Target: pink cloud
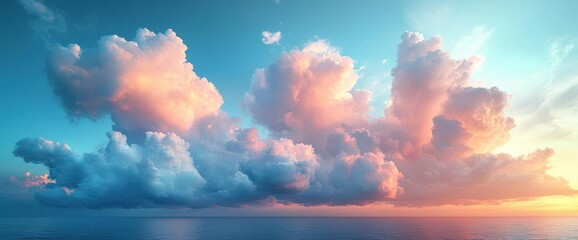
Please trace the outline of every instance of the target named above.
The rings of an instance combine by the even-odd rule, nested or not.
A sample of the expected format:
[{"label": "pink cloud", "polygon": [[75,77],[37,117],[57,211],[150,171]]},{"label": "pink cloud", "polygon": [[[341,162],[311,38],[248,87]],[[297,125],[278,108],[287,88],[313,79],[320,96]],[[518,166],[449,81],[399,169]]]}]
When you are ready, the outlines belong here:
[{"label": "pink cloud", "polygon": [[42,188],[48,184],[52,184],[56,181],[50,178],[48,173],[47,173],[40,175],[34,175],[27,171],[24,173],[24,177],[10,176],[8,180],[9,180],[9,182],[18,186],[28,188],[38,188],[38,187]]},{"label": "pink cloud", "polygon": [[38,186],[42,186],[51,183],[55,183],[55,181],[49,178],[49,177],[47,173],[40,175],[31,175],[31,173],[27,171],[25,174],[25,178],[24,185],[26,187]]},{"label": "pink cloud", "polygon": [[404,176],[399,183],[404,189],[404,194],[392,202],[402,205],[477,204],[487,202],[498,202],[510,199],[524,199],[542,196],[575,194],[576,190],[571,189],[566,180],[554,177],[547,173],[547,160],[554,152],[549,149],[536,151],[526,156],[515,157],[507,154],[493,154],[489,152],[507,141],[509,137],[509,132],[515,125],[513,120],[505,115],[508,97],[504,92],[495,87],[489,88],[476,88],[468,86],[472,71],[479,58],[460,60],[453,60],[449,54],[441,49],[441,40],[438,36],[426,41],[421,35],[414,33],[407,33],[402,36],[402,42],[398,48],[398,64],[392,72],[394,78],[392,88],[391,103],[383,119],[379,119],[373,126],[373,133],[379,136],[382,150],[393,159]]},{"label": "pink cloud", "polygon": [[367,121],[367,112],[370,107],[368,102],[372,94],[368,91],[352,89],[359,77],[354,68],[354,63],[351,58],[343,56],[334,48],[324,41],[320,40],[309,44],[301,50],[293,50],[284,54],[267,68],[257,70],[254,75],[251,90],[247,95],[246,105],[255,121],[268,127],[271,131],[279,133],[288,133],[295,140],[308,143],[315,143],[334,128],[344,125],[355,126]]},{"label": "pink cloud", "polygon": [[391,92],[391,104],[387,110],[386,114],[390,121],[396,121],[398,127],[413,145],[418,148],[430,141],[433,124],[432,119],[441,112],[443,103],[447,101],[449,92],[465,84],[469,78],[478,59],[456,60],[452,59],[448,53],[441,50],[441,39],[438,35],[426,41],[421,34],[407,32],[402,35],[402,42],[398,47],[398,58],[396,67],[392,71],[393,80]]},{"label": "pink cloud", "polygon": [[542,149],[524,156],[515,157],[508,154],[476,154],[463,159],[455,159],[451,161],[442,161],[434,159],[422,159],[415,162],[402,162],[400,167],[405,175],[400,184],[406,190],[403,196],[395,200],[395,204],[410,206],[456,204],[460,205],[469,204],[494,204],[506,200],[517,200],[530,199],[543,196],[560,195],[572,195],[578,192],[568,186],[568,181],[562,178],[552,176],[547,173],[548,168],[548,160],[553,154],[552,149]]},{"label": "pink cloud", "polygon": [[193,65],[186,60],[185,52],[187,48],[183,41],[170,29],[163,33],[154,33],[146,29],[139,29],[134,41],[128,41],[121,37],[114,35],[101,38],[96,48],[84,50],[78,45],[74,44],[67,47],[56,47],[48,61],[48,72],[54,86],[54,91],[60,98],[69,115],[75,117],[86,117],[95,119],[109,113],[115,124],[114,128],[127,133],[143,133],[147,131],[168,131],[182,133],[187,132],[196,121],[204,117],[218,114],[223,100],[216,88],[207,79],[198,77],[193,70]]},{"label": "pink cloud", "polygon": [[451,92],[448,100],[444,105],[442,115],[446,118],[459,121],[462,127],[470,134],[470,138],[464,143],[475,152],[480,153],[488,152],[499,146],[503,145],[509,138],[509,131],[515,127],[514,121],[511,117],[504,116],[504,111],[507,104],[508,96],[502,91],[495,87],[489,88],[479,88],[468,87],[455,90]]}]

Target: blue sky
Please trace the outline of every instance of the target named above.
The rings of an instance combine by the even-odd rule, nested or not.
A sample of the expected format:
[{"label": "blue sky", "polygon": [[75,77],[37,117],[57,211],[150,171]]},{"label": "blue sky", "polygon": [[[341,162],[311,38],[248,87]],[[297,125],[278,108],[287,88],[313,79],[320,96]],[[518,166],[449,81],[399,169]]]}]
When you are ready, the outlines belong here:
[{"label": "blue sky", "polygon": [[[157,32],[172,28],[184,41],[188,48],[187,59],[192,63],[198,75],[206,77],[217,86],[225,101],[223,108],[231,115],[241,117],[246,116],[239,104],[249,86],[254,69],[266,66],[283,51],[283,47],[264,45],[261,41],[261,31],[281,31],[283,35],[282,44],[287,50],[300,47],[317,38],[327,39],[351,56],[365,56],[359,63],[373,66],[372,76],[382,77],[389,67],[381,65],[382,60],[395,55],[395,47],[401,33],[408,28],[402,13],[395,10],[403,7],[383,3],[358,6],[351,3],[334,3],[336,11],[319,16],[316,12],[326,7],[326,2],[301,3],[266,1],[232,3],[227,1],[205,2],[184,1],[168,5],[156,0],[143,5],[139,1],[119,3],[114,1],[75,3],[63,1],[47,1],[46,5],[52,7],[61,14],[67,23],[65,33],[52,35],[54,41],[64,45],[75,43],[86,47],[94,46],[96,40],[105,35],[116,34],[130,39],[138,28],[144,27]],[[43,41],[31,27],[30,22],[35,20],[15,0],[3,3],[2,25],[3,30],[14,34],[3,40],[2,51],[7,57],[1,60],[5,70],[1,73],[4,102],[2,108],[9,112],[5,131],[10,135],[2,140],[2,158],[11,159],[9,164],[18,167],[2,170],[14,175],[34,166],[24,164],[11,156],[13,145],[19,139],[36,135],[68,143],[82,151],[89,151],[106,140],[103,132],[110,130],[110,121],[103,119],[96,121],[81,120],[77,123],[71,123],[59,105],[57,98],[52,94],[44,73],[46,53],[46,47]],[[376,27],[375,22],[385,27],[387,31]],[[376,49],[363,48],[368,45],[380,47]],[[346,26],[346,31],[340,27]]]},{"label": "blue sky", "polygon": [[[262,135],[269,133],[266,124],[257,123],[242,104],[245,94],[250,90],[256,69],[268,67],[285,53],[303,48],[314,41],[325,40],[342,55],[352,58],[359,76],[353,89],[370,89],[373,93],[370,115],[375,118],[382,116],[389,101],[393,78],[390,72],[396,65],[400,36],[406,31],[421,32],[426,39],[438,34],[443,40],[443,49],[457,59],[466,58],[474,55],[483,57],[484,61],[473,73],[472,85],[484,87],[497,86],[511,97],[505,112],[515,120],[517,127],[510,132],[510,141],[493,152],[502,151],[516,155],[529,153],[537,148],[552,147],[556,153],[550,162],[552,175],[565,177],[574,188],[578,187],[578,180],[571,169],[577,166],[572,156],[578,152],[572,147],[578,140],[575,127],[578,86],[576,66],[578,59],[575,46],[578,41],[577,15],[578,3],[574,1],[328,1],[171,1],[76,1],[50,0],[40,1],[57,20],[48,24],[26,10],[18,0],[0,2],[0,31],[4,33],[0,41],[0,107],[2,123],[0,127],[0,179],[23,175],[27,171],[37,175],[48,172],[44,166],[26,163],[12,154],[17,141],[29,137],[41,137],[67,144],[78,153],[91,152],[108,142],[106,134],[112,129],[113,122],[108,115],[95,121],[84,118],[73,120],[67,115],[46,74],[46,65],[50,50],[55,46],[76,43],[84,49],[94,48],[101,37],[115,34],[131,41],[140,27],[160,34],[172,28],[186,46],[186,60],[193,64],[195,73],[213,83],[224,100],[221,110],[241,119],[240,128],[257,127]],[[282,36],[278,44],[266,45],[261,40],[263,31],[281,32]]]}]

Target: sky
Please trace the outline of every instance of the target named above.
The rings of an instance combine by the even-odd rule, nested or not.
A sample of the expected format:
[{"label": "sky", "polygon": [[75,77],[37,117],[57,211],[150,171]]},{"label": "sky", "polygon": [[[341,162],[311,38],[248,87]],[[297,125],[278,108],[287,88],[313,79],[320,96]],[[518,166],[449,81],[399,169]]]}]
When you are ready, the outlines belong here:
[{"label": "sky", "polygon": [[344,216],[578,216],[578,149],[578,61],[576,1],[284,1],[121,1],[7,0],[0,3],[0,109],[0,216],[20,216]]}]

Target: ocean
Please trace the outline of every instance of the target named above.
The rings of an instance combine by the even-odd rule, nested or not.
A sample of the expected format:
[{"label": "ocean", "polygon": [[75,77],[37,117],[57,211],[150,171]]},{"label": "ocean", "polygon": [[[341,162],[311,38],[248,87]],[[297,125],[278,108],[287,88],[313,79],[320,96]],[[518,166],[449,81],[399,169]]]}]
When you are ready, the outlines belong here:
[{"label": "ocean", "polygon": [[367,218],[301,217],[226,217],[184,218],[126,217],[56,217],[54,218],[0,218],[0,239],[108,239],[112,240],[133,239],[283,239],[479,239],[578,239],[578,218],[550,218],[546,217],[528,218],[458,217],[454,218],[432,217]]}]

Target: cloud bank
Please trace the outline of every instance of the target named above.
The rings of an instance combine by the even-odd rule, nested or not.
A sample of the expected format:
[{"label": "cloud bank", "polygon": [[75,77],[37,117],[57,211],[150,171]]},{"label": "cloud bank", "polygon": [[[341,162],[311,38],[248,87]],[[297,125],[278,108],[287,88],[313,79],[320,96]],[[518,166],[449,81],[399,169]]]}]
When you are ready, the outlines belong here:
[{"label": "cloud bank", "polygon": [[418,33],[403,33],[398,49],[397,64],[392,71],[393,80],[390,102],[378,119],[369,118],[371,91],[353,88],[359,79],[354,61],[323,40],[308,43],[305,47],[285,52],[269,66],[256,70],[243,103],[255,123],[268,129],[268,136],[260,137],[256,129],[239,127],[236,121],[220,109],[223,100],[217,89],[206,79],[197,76],[186,59],[186,45],[171,29],[161,34],[140,28],[134,40],[128,41],[116,35],[101,37],[96,48],[85,50],[74,44],[54,49],[47,62],[47,70],[55,93],[70,117],[95,119],[110,116],[114,124],[108,143],[89,153],[78,154],[67,145],[42,138],[28,138],[17,142],[14,154],[26,162],[45,165],[49,171],[48,177],[31,179],[37,183],[36,199],[45,204],[64,207],[108,208],[241,206],[277,203],[309,205],[364,205],[378,202],[409,206],[495,203],[515,199],[527,199],[543,196],[576,194],[566,180],[548,175],[548,159],[554,152],[550,149],[539,149],[525,156],[490,153],[508,140],[510,130],[515,127],[514,120],[504,114],[509,96],[496,87],[486,88],[469,86],[471,74],[482,59],[475,57],[458,60],[442,49],[442,39],[437,36],[427,40]]}]

